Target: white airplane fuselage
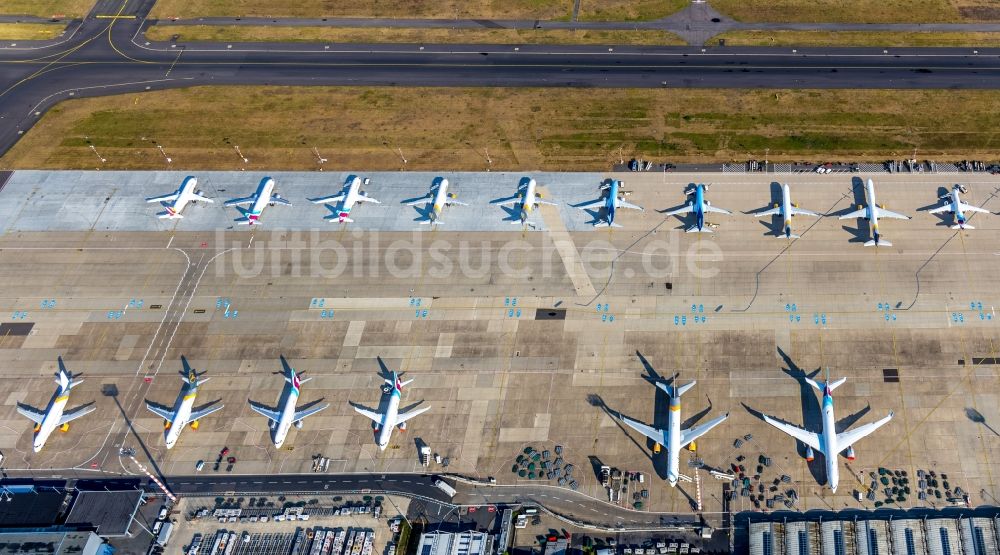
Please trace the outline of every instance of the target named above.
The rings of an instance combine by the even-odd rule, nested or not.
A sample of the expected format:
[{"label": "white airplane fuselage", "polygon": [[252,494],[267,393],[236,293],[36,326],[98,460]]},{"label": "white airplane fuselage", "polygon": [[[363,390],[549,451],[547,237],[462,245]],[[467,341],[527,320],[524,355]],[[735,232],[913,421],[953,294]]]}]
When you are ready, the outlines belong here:
[{"label": "white airplane fuselage", "polygon": [[620,181],[612,179],[608,187],[606,203],[607,218],[609,226],[614,223],[615,213],[617,206],[620,185]]},{"label": "white airplane fuselage", "polygon": [[175,404],[173,421],[165,431],[164,438],[167,449],[171,449],[176,443],[184,427],[189,424],[191,414],[197,395],[197,387],[195,386],[186,384]]},{"label": "white airplane fuselage", "polygon": [[447,192],[449,184],[448,179],[442,179],[439,183],[433,198],[432,209],[430,216],[433,221],[439,218],[448,199]]},{"label": "white airplane fuselage", "polygon": [[880,241],[880,233],[878,227],[878,212],[873,180],[868,179],[865,188],[868,205],[867,206],[867,215],[871,229],[872,237],[877,245]]},{"label": "white airplane fuselage", "polygon": [[392,431],[398,415],[401,392],[399,388],[394,386],[391,393],[386,409],[381,422],[377,431],[376,439],[379,449],[384,451],[388,445],[390,440]]},{"label": "white airplane fuselage", "polygon": [[268,177],[263,179],[259,185],[255,195],[255,199],[248,211],[246,215],[250,223],[256,223],[266,206],[270,203],[275,184],[272,178]]},{"label": "white airplane fuselage", "polygon": [[34,436],[33,445],[34,452],[39,452],[44,446],[51,433],[57,429],[69,397],[69,389],[64,391],[61,387],[59,391],[47,410],[45,416],[42,421],[38,426]]},{"label": "white airplane fuselage", "polygon": [[825,458],[827,478],[832,492],[836,492],[839,482],[839,463],[838,458],[840,450],[837,445],[836,422],[834,413],[832,393],[828,386],[824,390],[822,406],[822,420],[823,428],[821,436],[821,440],[825,449]]},{"label": "white airplane fuselage", "polygon": [[535,207],[536,201],[536,189],[537,183],[532,177],[527,183],[522,201],[522,215],[521,213],[522,220],[525,220]]},{"label": "white airplane fuselage", "polygon": [[299,394],[299,390],[292,385],[289,389],[289,393],[280,415],[278,422],[274,423],[273,438],[273,442],[276,448],[280,448],[284,442],[291,427],[294,423],[294,418]]},{"label": "white airplane fuselage", "polygon": [[347,191],[341,203],[338,213],[338,217],[341,223],[342,223],[348,218],[353,207],[360,197],[359,191],[362,182],[360,177],[355,176],[349,183],[348,186]]},{"label": "white airplane fuselage", "polygon": [[786,237],[790,238],[792,234],[791,223],[793,214],[790,196],[790,190],[788,185],[784,183],[782,191],[782,198],[781,211],[783,222],[783,233]]},{"label": "white airplane fuselage", "polygon": [[966,222],[967,220],[961,207],[961,202],[959,188],[955,186],[950,193],[951,211],[954,215],[956,225],[961,229],[965,229]]},{"label": "white airplane fuselage", "polygon": [[675,396],[671,396],[669,404],[668,420],[669,442],[666,447],[668,451],[668,482],[671,487],[676,486],[679,478],[679,458],[681,431],[680,411],[681,409],[680,398]]},{"label": "white airplane fuselage", "polygon": [[178,193],[177,198],[169,205],[165,207],[167,213],[164,217],[172,219],[181,217],[181,213],[194,195],[197,184],[197,177],[189,176],[183,181]]}]

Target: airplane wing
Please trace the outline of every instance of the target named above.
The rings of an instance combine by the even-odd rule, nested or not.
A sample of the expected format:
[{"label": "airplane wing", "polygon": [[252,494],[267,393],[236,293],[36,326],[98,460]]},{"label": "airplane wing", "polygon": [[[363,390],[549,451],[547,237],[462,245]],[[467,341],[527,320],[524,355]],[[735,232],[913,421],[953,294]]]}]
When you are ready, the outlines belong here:
[{"label": "airplane wing", "polygon": [[692,204],[687,204],[682,207],[675,210],[669,211],[664,213],[663,212],[664,216],[668,216],[684,214],[690,213],[694,211],[694,208]]},{"label": "airplane wing", "polygon": [[844,220],[842,219],[863,218],[868,218],[868,208],[862,208],[860,209],[840,216],[839,219]]},{"label": "airplane wing", "polygon": [[333,203],[342,201],[346,195],[342,194],[331,196],[312,199],[308,199],[313,203],[316,204]]},{"label": "airplane wing", "polygon": [[414,418],[420,414],[425,412],[432,407],[428,406],[412,410],[408,412],[398,414],[396,418],[395,425],[398,425],[403,423],[410,419]]},{"label": "airplane wing", "polygon": [[223,408],[223,405],[219,404],[220,405],[206,405],[196,410],[192,410],[189,420],[193,422],[194,421],[199,420]]},{"label": "airplane wing", "polygon": [[936,214],[951,210],[952,206],[951,201],[941,206],[928,211],[929,214]]},{"label": "airplane wing", "polygon": [[196,200],[209,203],[214,203],[214,200],[210,198],[204,196],[197,193],[192,193],[189,197]]},{"label": "airplane wing", "polygon": [[275,194],[276,195],[272,195],[269,202],[289,206],[293,204],[286,199]]},{"label": "airplane wing", "polygon": [[730,415],[727,413],[706,423],[681,431],[681,435],[680,442],[681,446],[686,446],[700,437],[725,420]]},{"label": "airplane wing", "polygon": [[894,413],[890,412],[887,416],[880,420],[875,422],[860,426],[852,430],[837,434],[837,446],[844,449],[851,446],[861,439],[869,435],[888,422],[892,419]]},{"label": "airplane wing", "polygon": [[168,422],[173,422],[174,415],[172,411],[167,408],[151,402],[147,400],[146,405],[147,409]]},{"label": "airplane wing", "polygon": [[967,204],[960,202],[959,205],[960,209],[964,211],[970,212],[989,213],[989,211],[985,209],[975,206]]},{"label": "airplane wing", "polygon": [[156,197],[150,197],[145,199],[147,203],[157,202],[172,201],[176,200],[178,196],[177,192],[165,195]]},{"label": "airplane wing", "polygon": [[552,202],[544,200],[541,200],[536,197],[536,204],[546,205],[553,206],[557,206],[557,203]]},{"label": "airplane wing", "polygon": [[661,430],[631,419],[622,415],[618,415],[621,421],[639,433],[661,445],[668,445],[667,434],[664,430]]},{"label": "airplane wing", "polygon": [[274,410],[268,408],[260,404],[253,401],[248,401],[251,409],[255,412],[264,416],[270,420],[276,422],[280,421],[280,413]]},{"label": "airplane wing", "polygon": [[458,201],[454,199],[448,199],[446,202],[447,205],[455,205],[468,206],[468,204],[463,202]]},{"label": "airplane wing", "polygon": [[378,200],[373,198],[365,194],[364,194],[357,196],[357,201],[360,202],[368,202],[376,204],[380,204],[382,203]]},{"label": "airplane wing", "polygon": [[57,424],[61,426],[90,413],[97,409],[93,403],[87,405],[83,405],[75,408],[69,411],[65,411]]},{"label": "airplane wing", "polygon": [[45,416],[45,413],[27,405],[21,403],[17,403],[17,412],[40,425]]},{"label": "airplane wing", "polygon": [[806,216],[821,217],[821,214],[808,210],[799,208],[793,206],[791,210],[793,215],[801,215]]},{"label": "airplane wing", "polygon": [[372,411],[366,410],[356,406],[354,406],[355,410],[360,414],[372,420],[377,424],[381,425],[383,415]]},{"label": "airplane wing", "polygon": [[878,208],[877,211],[879,217],[884,218],[907,220],[911,219],[910,217],[884,209],[885,208]]},{"label": "airplane wing", "polygon": [[731,215],[732,213],[726,209],[720,208],[710,205],[706,203],[703,207],[703,212],[711,212],[724,214]]},{"label": "airplane wing", "polygon": [[616,206],[620,208],[634,209],[635,210],[643,211],[643,208],[637,205],[629,203],[623,200],[617,199]]},{"label": "airplane wing", "polygon": [[752,214],[757,217],[764,217],[777,215],[781,215],[781,207],[776,207],[765,211],[759,212]]},{"label": "airplane wing", "polygon": [[253,196],[244,197],[230,200],[225,202],[223,206],[235,206],[252,203],[256,200],[256,195],[251,195]]},{"label": "airplane wing", "polygon": [[825,455],[829,455],[822,449],[820,438],[818,434],[804,430],[800,428],[778,421],[764,414],[765,421],[775,427],[789,435],[797,439],[815,450],[819,451]]},{"label": "airplane wing", "polygon": [[297,422],[307,417],[317,413],[331,406],[328,403],[323,405],[318,405],[299,411],[295,413],[293,418],[293,422]]}]

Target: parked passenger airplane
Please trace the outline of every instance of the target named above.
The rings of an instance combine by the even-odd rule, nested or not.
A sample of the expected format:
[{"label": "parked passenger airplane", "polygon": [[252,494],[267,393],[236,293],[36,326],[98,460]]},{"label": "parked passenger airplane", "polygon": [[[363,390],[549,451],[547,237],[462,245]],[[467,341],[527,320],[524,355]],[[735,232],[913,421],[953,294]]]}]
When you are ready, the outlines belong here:
[{"label": "parked passenger airplane", "polygon": [[555,206],[556,204],[542,199],[542,194],[536,191],[537,185],[536,180],[532,178],[523,178],[518,186],[518,192],[514,197],[492,201],[491,204],[503,206],[509,205],[520,206],[520,219],[512,221],[513,224],[522,224],[526,223],[530,213],[541,204]]},{"label": "parked passenger airplane", "polygon": [[316,204],[339,203],[336,209],[336,214],[330,214],[324,217],[325,220],[332,221],[336,221],[340,223],[353,223],[349,216],[355,203],[371,202],[370,203],[380,204],[380,201],[368,196],[366,192],[360,190],[362,183],[367,186],[370,181],[368,178],[362,179],[355,175],[351,175],[347,179],[342,190],[336,195],[308,200]]},{"label": "parked passenger airplane", "polygon": [[755,217],[761,217],[778,215],[782,216],[783,224],[781,231],[776,237],[783,237],[789,239],[797,239],[801,237],[792,233],[791,224],[792,217],[796,215],[801,215],[817,217],[821,217],[821,214],[800,208],[791,202],[790,195],[789,186],[785,183],[782,188],[782,199],[780,205],[776,202],[773,209],[755,213]]},{"label": "parked passenger airplane", "polygon": [[725,420],[730,415],[727,413],[703,424],[681,430],[681,408],[680,397],[697,383],[693,381],[680,387],[669,386],[664,383],[657,381],[656,386],[666,392],[669,397],[668,429],[658,429],[621,415],[617,415],[625,424],[655,442],[654,451],[658,453],[660,446],[666,446],[668,453],[668,481],[671,487],[675,487],[679,477],[679,452],[681,448],[691,445],[697,439]]},{"label": "parked passenger airplane", "polygon": [[182,182],[181,186],[174,193],[156,197],[151,197],[146,199],[146,203],[159,202],[164,205],[166,211],[156,214],[160,219],[174,219],[183,218],[181,213],[189,202],[193,204],[199,201],[213,203],[213,200],[204,196],[201,191],[196,190],[197,182],[197,178],[193,176],[187,176]]},{"label": "parked passenger airplane", "polygon": [[878,226],[878,218],[883,217],[887,218],[908,220],[911,217],[890,211],[877,204],[875,194],[873,180],[868,178],[865,189],[868,206],[864,207],[859,205],[856,211],[840,216],[839,219],[864,218],[868,220],[870,224],[872,236],[872,240],[865,242],[863,246],[892,246],[892,243],[882,238]]},{"label": "parked passenger airplane", "polygon": [[304,378],[287,364],[283,356],[281,361],[286,373],[283,379],[290,385],[284,393],[285,401],[280,411],[269,408],[252,400],[248,400],[251,409],[269,419],[269,427],[272,432],[272,440],[276,448],[281,448],[292,425],[299,429],[302,429],[304,419],[329,407],[329,403],[318,406],[318,401],[313,403],[309,407],[296,412],[296,405],[300,395],[301,385],[310,380],[308,377]]},{"label": "parked passenger airplane", "polygon": [[856,442],[869,435],[891,420],[893,413],[876,422],[861,426],[853,430],[840,433],[836,433],[836,420],[834,416],[832,392],[846,381],[845,377],[831,383],[828,376],[822,387],[815,381],[807,377],[806,381],[815,388],[823,393],[822,408],[822,433],[817,434],[777,420],[767,415],[763,415],[766,422],[797,439],[806,445],[806,460],[810,462],[814,460],[814,451],[818,451],[825,456],[827,479],[832,491],[836,492],[839,481],[839,464],[837,458],[838,453],[845,451],[846,458],[852,462],[855,458],[855,451],[853,446]]},{"label": "parked passenger airplane", "polygon": [[47,440],[53,431],[58,428],[64,432],[68,431],[70,422],[92,412],[96,408],[92,402],[67,411],[65,410],[71,389],[84,381],[80,379],[74,379],[73,375],[65,369],[61,357],[55,381],[59,386],[44,412],[40,410],[19,402],[16,407],[17,412],[31,420],[35,423],[34,430],[33,451],[37,453],[43,448]]},{"label": "parked passenger airplane", "polygon": [[604,220],[597,219],[594,223],[594,227],[623,227],[619,224],[615,223],[616,208],[625,208],[643,211],[642,207],[624,201],[621,197],[630,194],[630,192],[621,190],[622,181],[612,179],[598,187],[600,191],[605,192],[605,196],[595,201],[582,205],[576,206],[577,208],[587,210],[585,209],[604,208]]},{"label": "parked passenger airplane", "polygon": [[[230,200],[223,204],[227,207],[234,206],[244,215],[234,221],[241,225],[255,225],[258,221],[265,207],[269,205],[281,204],[291,206],[291,204],[288,200],[273,192],[275,185],[275,181],[270,177],[264,177],[260,182],[256,191],[252,196],[244,197]],[[245,209],[239,206],[250,203],[250,209]]]},{"label": "parked passenger airplane", "polygon": [[422,218],[418,221],[421,225],[425,225],[429,224],[436,225],[444,223],[440,218],[444,207],[454,205],[468,206],[468,204],[456,200],[457,195],[448,193],[449,181],[444,178],[436,178],[431,186],[430,192],[425,196],[415,200],[404,203],[409,206],[415,206],[432,202],[430,211]]},{"label": "parked passenger airplane", "polygon": [[725,209],[712,206],[710,202],[703,197],[709,186],[709,185],[691,183],[685,191],[685,195],[693,198],[688,200],[684,206],[678,209],[664,212],[665,216],[693,213],[695,216],[695,223],[684,231],[688,233],[694,232],[701,233],[712,233],[711,227],[706,227],[705,216],[705,212],[714,212],[729,215],[732,213]]},{"label": "parked passenger airplane", "polygon": [[216,401],[195,409],[194,405],[197,395],[198,387],[210,378],[200,379],[196,370],[189,368],[185,360],[184,364],[187,374],[183,369],[180,374],[185,384],[182,388],[175,402],[173,409],[145,400],[148,410],[165,420],[165,427],[164,438],[167,449],[171,449],[176,443],[184,427],[190,423],[192,429],[197,430],[199,425],[199,420],[223,408],[223,405],[215,405]]},{"label": "parked passenger airplane", "polygon": [[957,184],[953,186],[950,194],[939,197],[944,203],[941,207],[930,210],[929,213],[934,214],[946,211],[954,215],[955,224],[950,227],[953,229],[974,229],[974,227],[967,224],[967,219],[964,212],[990,213],[988,210],[962,202],[959,195],[967,191],[961,185]]},{"label": "parked passenger airplane", "polygon": [[384,380],[388,387],[384,388],[390,396],[385,412],[381,414],[352,405],[358,413],[367,417],[376,423],[375,436],[378,447],[384,451],[388,445],[393,427],[398,426],[402,432],[406,430],[406,421],[430,409],[430,406],[418,408],[405,413],[399,413],[399,405],[401,398],[402,388],[414,380],[400,381],[396,372],[391,372],[391,379]]}]

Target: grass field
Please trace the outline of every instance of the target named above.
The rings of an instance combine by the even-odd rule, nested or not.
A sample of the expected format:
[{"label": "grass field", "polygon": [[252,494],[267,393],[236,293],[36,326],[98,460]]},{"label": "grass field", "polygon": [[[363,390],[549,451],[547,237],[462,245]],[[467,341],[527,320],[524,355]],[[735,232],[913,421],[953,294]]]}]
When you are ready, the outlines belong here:
[{"label": "grass field", "polygon": [[976,32],[857,32],[853,31],[833,32],[809,31],[732,31],[713,37],[706,44],[717,45],[719,39],[725,39],[728,46],[870,46],[912,47],[925,46],[960,47],[1000,47],[1000,33]]},{"label": "grass field", "polygon": [[578,20],[583,21],[591,20],[600,21],[628,21],[657,19],[669,15],[686,7],[690,4],[690,0],[581,0]]},{"label": "grass field", "polygon": [[92,168],[100,164],[85,138],[107,159],[104,169],[157,169],[167,167],[155,144],[162,144],[179,169],[235,169],[242,166],[232,146],[237,144],[251,161],[247,169],[317,169],[314,146],[334,169],[399,170],[401,148],[410,169],[485,170],[484,149],[488,149],[494,170],[602,170],[618,160],[618,151],[654,160],[687,161],[725,161],[759,157],[769,148],[769,160],[879,160],[919,151],[920,156],[939,160],[993,157],[1000,114],[995,109],[1000,91],[786,90],[528,89],[203,87],[188,89],[66,101],[52,110],[0,161],[2,168]]},{"label": "grass field", "polygon": [[573,0],[302,0],[278,2],[271,0],[157,0],[150,17],[157,18],[176,17],[187,18],[217,16],[306,17],[381,17],[404,18],[569,19],[573,6]]},{"label": "grass field", "polygon": [[719,11],[741,21],[756,22],[841,22],[866,23],[910,22],[914,23],[945,22],[1000,21],[1000,4],[995,0],[749,0],[709,0],[710,4]]},{"label": "grass field", "polygon": [[95,5],[95,0],[3,0],[0,4],[0,14],[9,15],[30,15],[42,17],[50,17],[54,15],[63,15],[69,18],[79,18],[86,14]]},{"label": "grass field", "polygon": [[[575,0],[304,0],[289,2],[275,2],[271,0],[158,0],[153,9],[152,17],[161,18],[177,17],[185,18],[216,16],[309,17],[352,17],[520,19],[570,20]],[[687,6],[690,0],[580,0],[579,20],[647,20],[666,16]]]},{"label": "grass field", "polygon": [[146,35],[149,40],[169,40],[177,34],[180,41],[205,41],[228,42],[271,41],[359,43],[445,43],[450,44],[473,43],[504,44],[620,44],[643,45],[686,45],[685,41],[671,32],[652,30],[622,31],[477,29],[432,29],[297,27],[239,26],[201,26],[157,25],[149,28]]},{"label": "grass field", "polygon": [[64,32],[65,26],[58,24],[39,24],[17,23],[0,23],[0,40],[42,40],[55,38]]}]

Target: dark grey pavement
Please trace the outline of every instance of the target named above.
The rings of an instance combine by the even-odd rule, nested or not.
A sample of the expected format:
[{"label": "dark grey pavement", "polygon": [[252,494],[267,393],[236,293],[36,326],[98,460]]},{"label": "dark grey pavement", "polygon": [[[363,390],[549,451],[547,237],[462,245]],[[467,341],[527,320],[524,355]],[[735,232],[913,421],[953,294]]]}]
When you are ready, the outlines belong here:
[{"label": "dark grey pavement", "polygon": [[[70,37],[55,45],[39,47],[24,44],[0,49],[0,153],[5,152],[52,105],[69,98],[202,85],[335,85],[551,87],[832,88],[955,88],[988,89],[1000,87],[1000,49],[900,49],[814,48],[810,49],[770,48],[621,47],[538,45],[462,45],[210,44],[145,44],[140,34],[153,0],[103,0]],[[96,14],[135,16],[131,19],[95,19]]]}]

